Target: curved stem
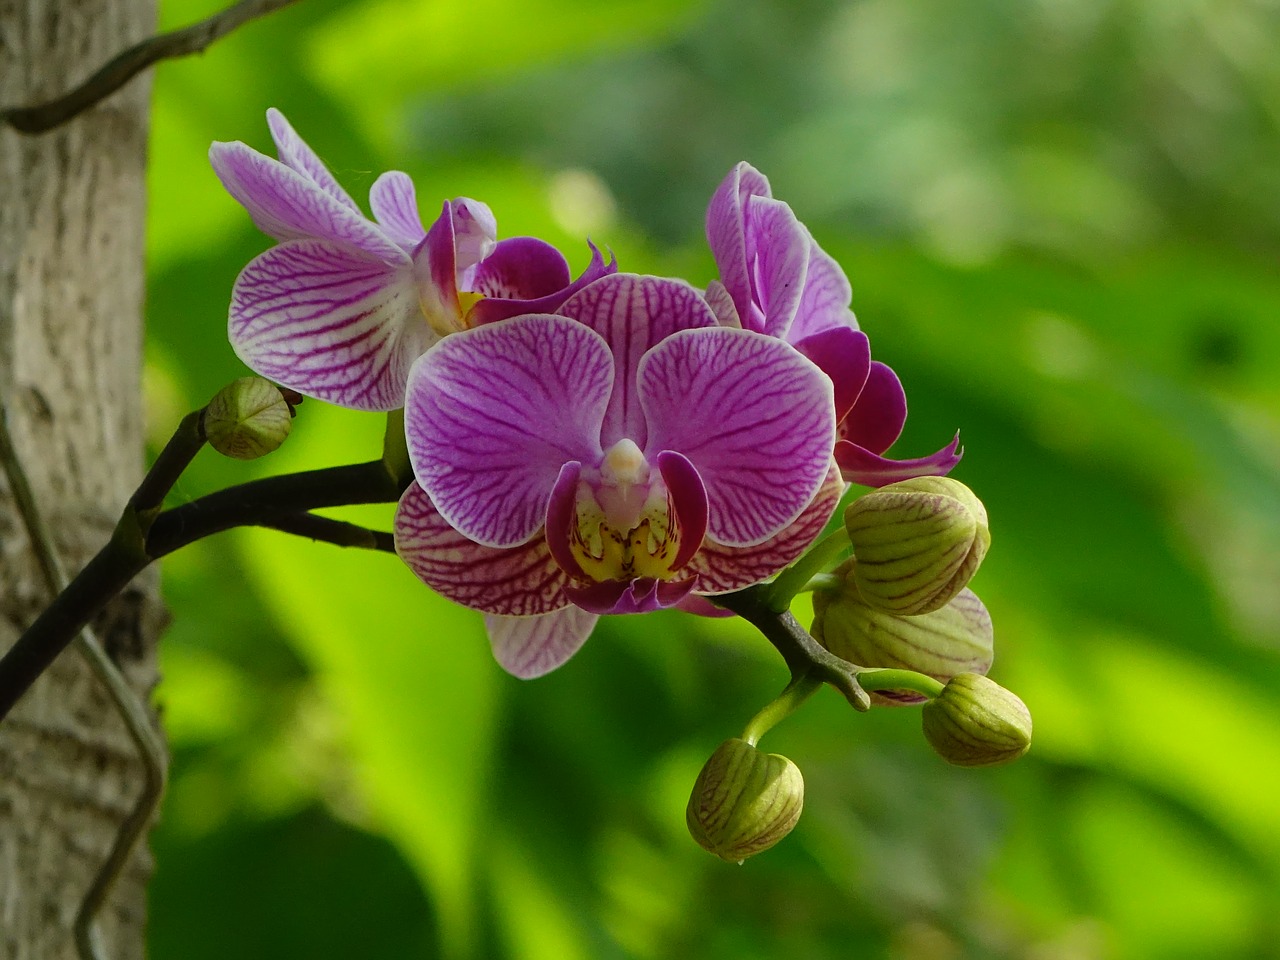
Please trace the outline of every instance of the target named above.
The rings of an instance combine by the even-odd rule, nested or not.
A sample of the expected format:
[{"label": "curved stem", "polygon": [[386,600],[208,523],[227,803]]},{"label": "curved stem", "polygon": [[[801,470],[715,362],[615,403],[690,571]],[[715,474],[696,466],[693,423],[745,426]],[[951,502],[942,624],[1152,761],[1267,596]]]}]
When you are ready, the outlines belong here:
[{"label": "curved stem", "polygon": [[902,669],[864,669],[857,673],[858,681],[865,690],[872,691],[908,690],[934,699],[942,693],[944,685],[932,677],[913,671]]},{"label": "curved stem", "polygon": [[857,676],[860,668],[838,657],[819,644],[788,611],[780,612],[772,608],[767,584],[709,598],[718,605],[741,616],[756,627],[777,649],[790,669],[793,678],[809,677],[830,684],[838,690],[855,709],[864,711],[870,708],[870,699],[859,683]]},{"label": "curved stem", "polygon": [[760,738],[777,724],[790,715],[804,702],[821,688],[822,684],[821,680],[806,675],[793,679],[780,695],[760,710],[748,723],[741,738],[753,746],[757,745]]},{"label": "curved stem", "polygon": [[788,609],[793,598],[816,576],[820,574],[846,550],[850,547],[848,532],[841,526],[821,540],[790,566],[783,570],[771,583],[764,585],[766,603],[772,611],[780,613]]},{"label": "curved stem", "polygon": [[321,542],[326,542],[338,546],[374,550],[395,553],[394,535],[388,532],[370,529],[351,523],[304,512],[265,520],[255,525]]}]

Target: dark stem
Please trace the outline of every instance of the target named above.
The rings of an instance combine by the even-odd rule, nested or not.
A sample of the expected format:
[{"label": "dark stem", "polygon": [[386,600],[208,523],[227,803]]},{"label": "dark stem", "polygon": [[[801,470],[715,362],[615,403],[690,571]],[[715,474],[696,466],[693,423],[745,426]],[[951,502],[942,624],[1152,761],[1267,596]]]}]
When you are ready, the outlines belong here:
[{"label": "dark stem", "polygon": [[793,679],[810,678],[825,682],[837,689],[856,710],[867,711],[871,701],[857,680],[858,667],[838,657],[823,647],[806,631],[789,611],[778,612],[772,608],[771,597],[766,585],[758,586],[710,598],[718,605],[735,613],[754,625],[779,651],[791,672]]},{"label": "dark stem", "polygon": [[131,497],[128,506],[139,514],[159,510],[165,498],[188,466],[206,442],[201,425],[203,409],[188,414],[181,422]]},{"label": "dark stem", "polygon": [[354,524],[308,513],[298,513],[267,520],[256,525],[317,541],[330,543],[337,546],[358,548],[395,553],[394,535],[388,532],[370,529]]},{"label": "dark stem", "polygon": [[109,96],[142,71],[157,62],[201,52],[214,42],[245,23],[291,4],[297,0],[243,0],[233,6],[186,28],[151,37],[119,53],[81,84],[62,96],[41,104],[0,109],[0,120],[21,133],[38,134],[56,128]]}]

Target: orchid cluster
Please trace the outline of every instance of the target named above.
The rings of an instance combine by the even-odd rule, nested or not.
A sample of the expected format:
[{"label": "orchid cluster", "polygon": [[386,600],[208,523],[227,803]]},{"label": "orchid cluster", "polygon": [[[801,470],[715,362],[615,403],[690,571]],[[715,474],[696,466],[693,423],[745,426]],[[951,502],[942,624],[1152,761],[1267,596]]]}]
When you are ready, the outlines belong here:
[{"label": "orchid cluster", "polygon": [[[238,143],[214,143],[210,154],[215,173],[260,229],[278,242],[241,271],[231,295],[228,336],[237,355],[258,375],[305,396],[364,411],[403,411],[404,448],[413,474],[399,501],[394,524],[394,550],[421,580],[441,595],[484,614],[495,658],[511,674],[530,679],[559,667],[583,645],[600,616],[676,608],[700,615],[726,615],[727,598],[800,568],[851,484],[891,490],[903,481],[946,475],[959,461],[958,437],[931,455],[898,461],[884,456],[901,432],[908,411],[902,383],[888,366],[871,358],[870,342],[852,313],[850,281],[759,171],[740,162],[713,193],[706,215],[706,235],[719,275],[701,287],[680,279],[626,273],[589,243],[590,264],[575,280],[562,253],[533,236],[499,240],[491,208],[470,198],[446,199],[429,227],[420,218],[414,185],[404,172],[385,172],[371,184],[368,217],[279,112],[267,116],[278,160]],[[701,843],[730,860],[787,830],[746,830],[748,845],[727,841],[717,815],[738,834],[755,822],[725,808],[724,777],[710,766],[703,776],[716,802],[690,802],[690,826]],[[828,592],[819,609],[862,602],[854,557],[834,574],[813,571]],[[739,769],[749,770],[757,732],[723,754]],[[873,532],[866,542],[930,544],[929,534]],[[890,561],[879,585],[920,585]],[[905,671],[890,668],[879,689],[892,692]],[[940,686],[952,676],[927,668],[920,680]],[[939,605],[969,603],[961,583]],[[870,662],[857,667],[911,668],[910,662]],[[985,673],[988,660],[964,662],[964,672]],[[864,640],[878,629],[871,615],[859,629]],[[938,509],[914,502],[905,509],[934,516]],[[878,617],[916,616],[874,606]],[[741,809],[763,808],[757,791]],[[875,573],[870,550],[862,573]]]}]

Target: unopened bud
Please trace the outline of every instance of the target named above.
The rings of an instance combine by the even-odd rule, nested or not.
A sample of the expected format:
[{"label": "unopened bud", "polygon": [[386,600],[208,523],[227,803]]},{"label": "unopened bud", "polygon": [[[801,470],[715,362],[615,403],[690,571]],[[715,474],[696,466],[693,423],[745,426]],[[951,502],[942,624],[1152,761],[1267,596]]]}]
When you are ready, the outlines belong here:
[{"label": "unopened bud", "polygon": [[206,439],[213,448],[224,455],[241,460],[252,460],[270,453],[279,447],[289,435],[293,414],[292,408],[279,388],[261,377],[244,377],[232,382],[216,394],[205,409],[202,425]]},{"label": "unopened bud", "polygon": [[[990,616],[980,599],[967,587],[942,609],[915,616],[901,616],[877,610],[867,604],[853,584],[852,570],[858,565],[855,560],[837,569],[836,573],[844,577],[844,587],[834,591],[820,590],[813,592],[815,615],[811,632],[817,641],[841,658],[862,667],[906,669],[930,676],[944,683],[960,673],[985,674],[992,664],[994,636]],[[908,691],[871,692],[872,703],[887,705],[921,702],[923,695]]]},{"label": "unopened bud", "polygon": [[688,829],[696,842],[706,850],[727,861],[737,863],[774,845],[789,833],[798,821],[803,807],[804,785],[800,770],[790,759],[777,754],[766,754],[742,739],[729,739],[718,747],[697,778],[686,812]]},{"label": "unopened bud", "polygon": [[858,589],[868,604],[885,612],[915,616],[942,608],[966,586],[984,558],[990,542],[987,513],[981,501],[964,484],[946,477],[920,477],[884,486],[854,501],[845,512],[845,524],[858,562],[853,575]]},{"label": "unopened bud", "polygon": [[981,766],[1002,764],[1015,760],[1027,751],[1032,737],[1032,718],[1023,701],[1011,692],[983,676],[967,673],[954,677],[937,697],[922,708],[923,734],[936,752],[950,763],[962,766]]}]

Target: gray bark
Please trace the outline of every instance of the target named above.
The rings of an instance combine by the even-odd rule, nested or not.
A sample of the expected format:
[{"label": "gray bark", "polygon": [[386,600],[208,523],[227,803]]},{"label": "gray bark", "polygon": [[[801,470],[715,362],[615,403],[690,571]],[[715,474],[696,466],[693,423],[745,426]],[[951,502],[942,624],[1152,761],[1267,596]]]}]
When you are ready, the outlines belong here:
[{"label": "gray bark", "polygon": [[[58,130],[33,138],[0,129],[0,396],[7,401],[16,442],[69,571],[75,572],[104,542],[142,470],[140,378],[145,162],[149,84],[139,77],[123,90]],[[105,692],[73,647],[64,653],[0,726],[0,959],[59,960],[75,956],[71,929],[77,907],[142,785],[141,764]],[[118,50],[147,36],[154,27],[154,0],[0,0],[0,105],[48,100],[78,82]],[[0,650],[6,649],[49,598],[0,478]],[[136,585],[98,619],[99,636],[137,690],[147,692],[155,681],[154,641],[160,615],[151,580]],[[137,853],[101,915],[102,943],[112,960],[142,957],[149,855]]]}]

